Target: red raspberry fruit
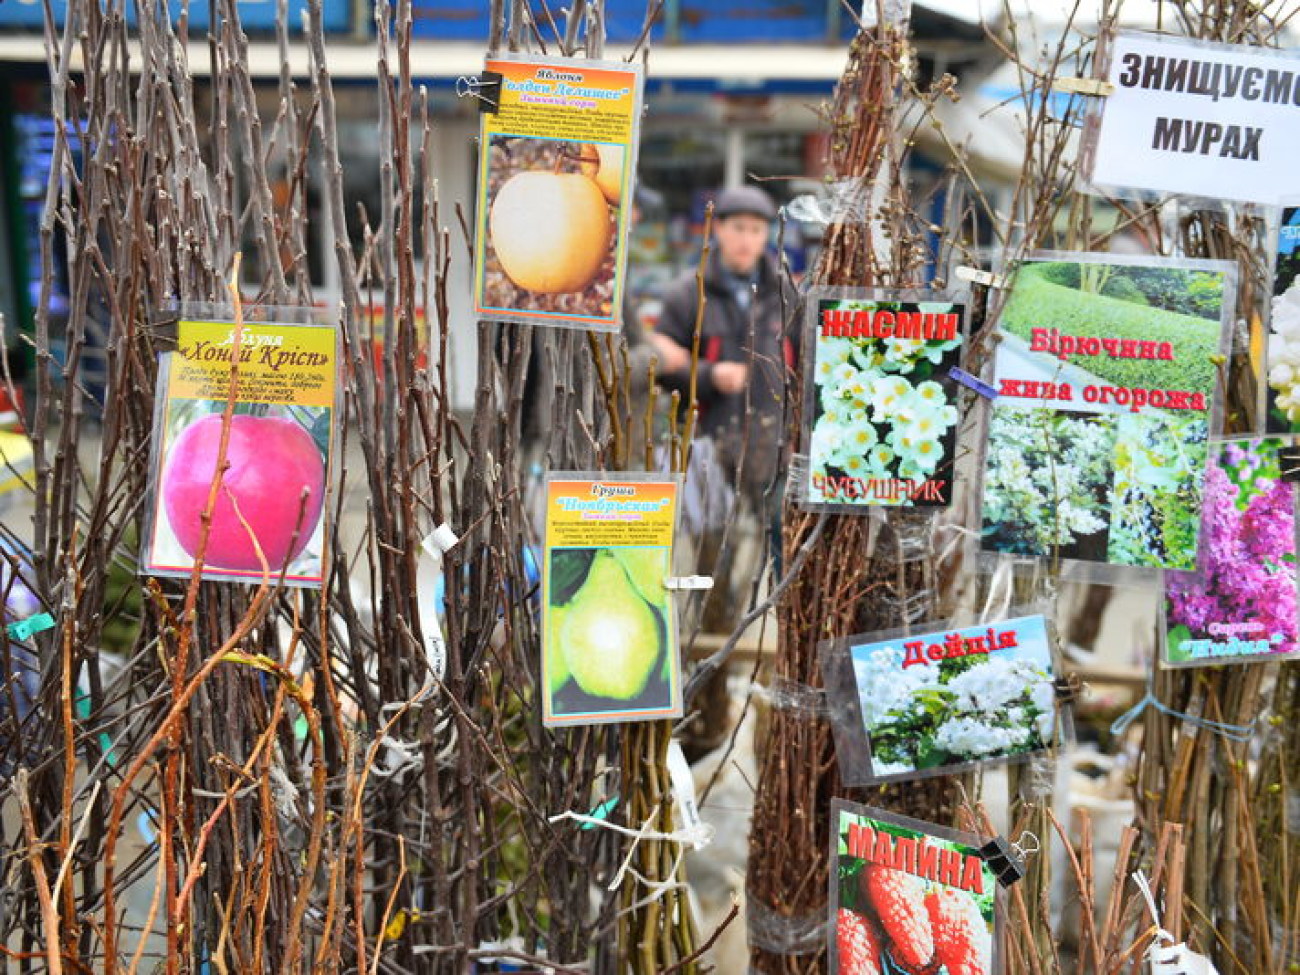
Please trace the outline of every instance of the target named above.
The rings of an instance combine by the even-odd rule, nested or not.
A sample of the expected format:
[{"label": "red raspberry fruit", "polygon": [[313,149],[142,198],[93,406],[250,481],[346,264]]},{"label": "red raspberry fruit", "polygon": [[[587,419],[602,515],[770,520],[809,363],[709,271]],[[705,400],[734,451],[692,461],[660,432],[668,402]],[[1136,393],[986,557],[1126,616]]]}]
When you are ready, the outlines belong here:
[{"label": "red raspberry fruit", "polygon": [[934,954],[934,942],[931,931],[931,924],[923,903],[925,884],[921,878],[893,869],[871,865],[864,867],[861,876],[862,891],[878,916],[883,932],[890,942],[894,959],[912,971],[921,971],[931,964]]},{"label": "red raspberry fruit", "polygon": [[930,891],[925,898],[925,907],[932,925],[936,961],[943,964],[951,975],[989,975],[992,968],[992,936],[978,906],[970,895],[950,887],[941,887]]},{"label": "red raspberry fruit", "polygon": [[838,975],[881,975],[880,960],[880,935],[871,922],[855,912],[842,908],[837,912],[836,927],[837,967]]}]

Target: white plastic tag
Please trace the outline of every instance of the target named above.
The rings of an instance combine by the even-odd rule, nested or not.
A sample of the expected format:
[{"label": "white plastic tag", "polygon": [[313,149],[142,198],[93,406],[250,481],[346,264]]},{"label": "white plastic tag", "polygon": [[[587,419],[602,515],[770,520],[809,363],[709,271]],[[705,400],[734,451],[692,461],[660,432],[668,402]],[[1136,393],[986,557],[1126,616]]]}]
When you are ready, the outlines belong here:
[{"label": "white plastic tag", "polygon": [[443,554],[458,542],[458,538],[449,526],[443,523],[421,542],[422,553],[417,566],[417,602],[421,625],[425,638],[428,665],[435,678],[440,682],[445,678],[446,664],[446,645],[440,626],[437,609],[437,586],[443,575]]},{"label": "white plastic tag", "polygon": [[702,850],[707,844],[704,831],[699,829],[702,822],[696,799],[694,780],[690,767],[678,742],[674,740],[669,743],[667,754],[667,766],[683,831],[694,834],[698,837],[691,842],[696,850]]},{"label": "white plastic tag", "polygon": [[1168,946],[1153,946],[1149,954],[1152,975],[1219,975],[1217,969],[1209,959],[1202,955],[1192,951],[1182,944]]}]

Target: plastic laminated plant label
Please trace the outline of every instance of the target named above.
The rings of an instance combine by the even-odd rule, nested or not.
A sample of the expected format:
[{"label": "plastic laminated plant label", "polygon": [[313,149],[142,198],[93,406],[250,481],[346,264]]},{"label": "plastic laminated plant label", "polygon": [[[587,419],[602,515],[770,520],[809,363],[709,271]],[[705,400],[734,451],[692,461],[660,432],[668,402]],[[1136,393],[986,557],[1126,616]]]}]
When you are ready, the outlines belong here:
[{"label": "plastic laminated plant label", "polygon": [[807,389],[805,441],[808,469],[801,495],[805,506],[853,510],[876,506],[945,507],[952,501],[954,452],[958,422],[957,387],[948,370],[960,364],[965,305],[946,297],[816,289],[807,298]]},{"label": "plastic laminated plant label", "polygon": [[550,726],[670,718],[682,714],[681,685],[675,615],[669,588],[679,483],[675,478],[623,474],[618,481],[582,473],[550,475],[547,481],[542,623],[543,720]]},{"label": "plastic laminated plant label", "polygon": [[1278,213],[1274,251],[1273,297],[1271,303],[1266,362],[1267,381],[1261,385],[1268,432],[1300,433],[1300,202],[1292,200],[1281,207]]},{"label": "plastic laminated plant label", "polygon": [[832,801],[829,971],[835,975],[898,975],[937,972],[990,975],[999,970],[1000,918],[998,881],[990,865],[979,855],[979,838],[840,800]]},{"label": "plastic laminated plant label", "polygon": [[993,377],[998,395],[989,414],[980,531],[985,550],[1131,569],[1196,570],[1200,528],[1200,499],[1210,435],[1218,425],[1219,364],[1226,360],[1234,304],[1235,268],[1227,263],[1083,254],[1041,254],[1024,262],[1015,270],[1000,318]]},{"label": "plastic laminated plant label", "polygon": [[951,773],[972,766],[1022,760],[1053,748],[1058,740],[1058,709],[1052,648],[1043,615],[1029,615],[966,627],[939,627],[852,637],[822,645],[822,660],[842,779],[850,785]]},{"label": "plastic laminated plant label", "polygon": [[1294,191],[1294,165],[1300,154],[1300,61],[1296,53],[1253,46],[1220,44],[1140,32],[1122,32],[1110,39],[1106,77],[1112,89],[1089,120],[1089,141],[1082,156],[1087,189],[1115,196],[1126,191],[1173,193],[1200,198],[1276,204]]},{"label": "plastic laminated plant label", "polygon": [[[337,363],[336,330],[331,326],[245,322],[183,320],[178,323],[176,351],[165,354],[158,387],[148,526],[141,571],[153,575],[189,575],[201,555],[203,578],[320,587],[324,562],[324,513],[334,439]],[[214,485],[223,446],[227,465],[218,485]],[[211,506],[211,528],[204,533],[203,514]],[[223,416],[233,397],[230,417]]]},{"label": "plastic laminated plant label", "polygon": [[1173,577],[1166,580],[1163,607],[1164,663],[1173,666],[1218,664],[1242,661],[1277,659],[1298,653],[1295,516],[1296,482],[1284,476],[1284,470],[1295,463],[1296,439],[1271,437],[1237,439],[1212,443],[1203,498],[1203,565],[1200,577]]},{"label": "plastic laminated plant label", "polygon": [[475,311],[480,318],[612,330],[622,322],[627,242],[631,216],[642,97],[642,68],[635,64],[568,59],[503,57],[486,61],[486,70],[501,77],[499,95],[480,92],[478,97],[499,100],[499,106],[482,114],[478,180],[474,291]]}]

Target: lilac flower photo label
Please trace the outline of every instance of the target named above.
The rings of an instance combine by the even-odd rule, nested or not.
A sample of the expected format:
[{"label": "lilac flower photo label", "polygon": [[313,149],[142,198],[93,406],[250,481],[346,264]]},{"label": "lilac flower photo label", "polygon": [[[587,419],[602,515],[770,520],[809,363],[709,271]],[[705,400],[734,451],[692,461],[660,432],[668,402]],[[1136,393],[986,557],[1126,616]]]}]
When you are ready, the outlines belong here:
[{"label": "lilac flower photo label", "polygon": [[1245,438],[1214,444],[1207,471],[1202,510],[1202,571],[1199,577],[1171,577],[1166,583],[1163,611],[1164,661],[1169,666],[1206,665],[1293,655],[1300,649],[1300,625],[1297,621],[1297,585],[1294,507],[1296,484],[1285,476],[1286,457],[1295,444],[1288,438]]}]

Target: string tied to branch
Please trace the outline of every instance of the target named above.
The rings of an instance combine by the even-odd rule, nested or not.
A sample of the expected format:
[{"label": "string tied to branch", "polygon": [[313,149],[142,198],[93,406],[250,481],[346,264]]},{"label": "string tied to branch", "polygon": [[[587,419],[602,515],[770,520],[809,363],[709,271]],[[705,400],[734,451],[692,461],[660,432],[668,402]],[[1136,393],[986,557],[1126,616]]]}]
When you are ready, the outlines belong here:
[{"label": "string tied to branch", "polygon": [[1153,683],[1149,677],[1144,695],[1135,705],[1115,720],[1110,727],[1111,735],[1120,736],[1150,707],[1166,715],[1240,743],[1249,741],[1254,731],[1254,720],[1244,725],[1213,720],[1173,709],[1160,700],[1155,693]]}]

